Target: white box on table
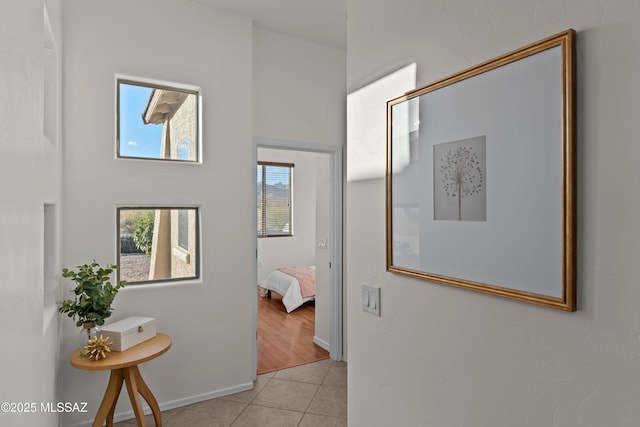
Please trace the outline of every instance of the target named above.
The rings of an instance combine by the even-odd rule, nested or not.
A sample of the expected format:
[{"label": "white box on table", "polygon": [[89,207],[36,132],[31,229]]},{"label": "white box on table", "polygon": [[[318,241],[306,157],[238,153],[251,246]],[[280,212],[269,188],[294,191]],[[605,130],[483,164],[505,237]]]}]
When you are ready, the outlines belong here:
[{"label": "white box on table", "polygon": [[141,343],[156,336],[156,323],[155,318],[132,316],[101,327],[101,335],[109,338],[112,342],[111,351],[122,351]]}]

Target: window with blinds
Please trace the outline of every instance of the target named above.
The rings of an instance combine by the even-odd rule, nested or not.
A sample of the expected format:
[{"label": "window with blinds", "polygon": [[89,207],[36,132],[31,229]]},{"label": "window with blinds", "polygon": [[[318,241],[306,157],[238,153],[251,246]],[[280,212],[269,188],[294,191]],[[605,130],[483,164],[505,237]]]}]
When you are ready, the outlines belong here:
[{"label": "window with blinds", "polygon": [[258,162],[257,167],[257,237],[292,236],[292,172],[294,165],[289,163]]}]

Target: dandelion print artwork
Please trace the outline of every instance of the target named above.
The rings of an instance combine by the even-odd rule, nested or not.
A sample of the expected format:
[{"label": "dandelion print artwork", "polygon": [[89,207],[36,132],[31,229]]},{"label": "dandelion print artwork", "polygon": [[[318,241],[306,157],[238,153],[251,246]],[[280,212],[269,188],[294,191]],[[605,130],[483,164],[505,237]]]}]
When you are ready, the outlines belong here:
[{"label": "dandelion print artwork", "polygon": [[471,221],[486,221],[486,136],[479,136],[467,139],[434,145],[434,220]]}]

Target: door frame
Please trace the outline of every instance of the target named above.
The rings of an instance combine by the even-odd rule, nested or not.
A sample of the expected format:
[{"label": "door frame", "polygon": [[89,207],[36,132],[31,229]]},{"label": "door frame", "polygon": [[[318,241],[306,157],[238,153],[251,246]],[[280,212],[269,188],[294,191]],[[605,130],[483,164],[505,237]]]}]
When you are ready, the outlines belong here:
[{"label": "door frame", "polygon": [[[253,137],[253,164],[257,164],[257,154],[258,148],[268,148],[329,154],[331,184],[330,189],[330,230],[329,237],[332,244],[330,254],[330,280],[329,293],[330,315],[330,335],[329,342],[331,359],[338,361],[343,360],[343,345],[344,341],[343,318],[343,211],[343,147],[338,145],[332,145],[256,137]],[[251,308],[252,316],[252,359],[253,373],[257,372],[258,355],[257,336],[257,298],[252,298]],[[255,295],[255,283],[257,283],[257,262],[252,266],[254,282],[251,286],[253,291],[252,295]],[[257,258],[257,239],[253,239],[254,250]]]}]

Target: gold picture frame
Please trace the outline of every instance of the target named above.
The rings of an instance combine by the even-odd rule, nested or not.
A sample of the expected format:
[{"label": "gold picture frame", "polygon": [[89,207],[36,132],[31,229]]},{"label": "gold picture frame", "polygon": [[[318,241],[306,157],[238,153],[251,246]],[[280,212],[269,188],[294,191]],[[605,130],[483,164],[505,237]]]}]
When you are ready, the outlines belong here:
[{"label": "gold picture frame", "polygon": [[386,220],[387,228],[387,271],[415,278],[566,311],[576,311],[575,162],[575,30],[569,29],[402,95],[387,102]]}]

